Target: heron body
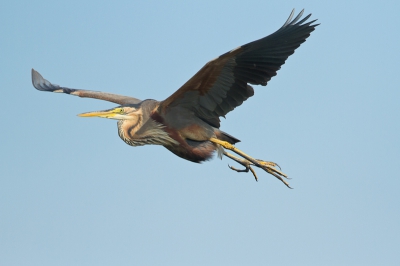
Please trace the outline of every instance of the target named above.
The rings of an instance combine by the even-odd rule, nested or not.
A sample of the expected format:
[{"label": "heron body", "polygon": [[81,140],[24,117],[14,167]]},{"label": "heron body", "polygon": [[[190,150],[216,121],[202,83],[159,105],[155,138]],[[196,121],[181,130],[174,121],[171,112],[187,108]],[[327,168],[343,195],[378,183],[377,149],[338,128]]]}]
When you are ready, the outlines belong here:
[{"label": "heron body", "polygon": [[164,115],[159,113],[160,102],[153,100],[146,100],[136,105],[127,105],[123,107],[124,111],[130,113],[130,119],[124,119],[118,120],[118,133],[121,139],[130,146],[140,146],[148,144],[162,145],[178,156],[193,162],[199,162],[210,159],[218,146],[209,141],[210,137],[215,137],[233,144],[239,141],[216,128],[197,118],[191,113],[185,112],[178,107]]},{"label": "heron body", "polygon": [[[255,159],[232,146],[240,140],[220,130],[220,117],[224,117],[228,113],[254,95],[254,89],[248,84],[266,86],[269,80],[274,76],[287,59],[307,38],[317,25],[311,24],[316,21],[306,22],[310,15],[300,20],[303,11],[292,20],[294,11],[291,15],[282,27],[274,33],[266,37],[234,49],[210,61],[180,88],[168,98],[162,101],[150,100],[141,100],[131,97],[101,92],[73,89],[59,86],[51,83],[42,77],[39,73],[32,69],[32,82],[35,88],[42,91],[58,92],[83,97],[93,98],[113,102],[120,106],[108,110],[84,113],[78,116],[85,117],[100,117],[118,120],[118,134],[125,143],[132,146],[139,146],[151,144],[163,146],[181,158],[194,162],[200,162],[211,159],[216,150],[221,158],[224,155],[245,166],[245,170],[232,169],[239,172],[246,172],[251,171],[257,181],[257,176],[252,166],[259,167],[278,178],[289,187],[288,183],[283,179],[287,176],[278,170],[275,163]],[[230,150],[238,154],[241,158],[228,153],[225,149]]]}]

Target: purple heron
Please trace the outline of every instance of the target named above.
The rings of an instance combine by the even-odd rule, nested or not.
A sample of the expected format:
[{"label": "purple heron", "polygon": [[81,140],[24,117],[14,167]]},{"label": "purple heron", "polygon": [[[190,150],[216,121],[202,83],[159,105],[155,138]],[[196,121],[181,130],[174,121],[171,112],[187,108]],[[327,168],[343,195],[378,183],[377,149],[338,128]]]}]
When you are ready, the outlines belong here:
[{"label": "purple heron", "polygon": [[[66,94],[103,100],[115,103],[120,105],[112,109],[80,114],[81,117],[100,117],[118,120],[118,134],[125,143],[132,146],[140,146],[148,144],[161,145],[179,157],[197,163],[211,159],[215,151],[219,157],[226,156],[243,165],[244,169],[229,168],[238,172],[251,172],[257,181],[257,176],[252,166],[258,167],[273,175],[289,187],[285,174],[281,172],[276,163],[256,159],[246,154],[234,146],[238,139],[220,130],[220,119],[254,94],[254,90],[249,84],[266,86],[269,80],[274,76],[287,59],[309,36],[318,24],[313,24],[316,20],[306,22],[311,14],[300,20],[303,10],[293,19],[294,9],[284,25],[271,35],[238,47],[208,62],[198,72],[173,94],[163,101],[158,101],[150,99],[142,101],[132,97],[94,91],[73,89],[53,84],[46,80],[36,71],[32,68],[32,82],[34,87],[39,90]],[[239,157],[227,152],[226,149],[236,153]]]}]

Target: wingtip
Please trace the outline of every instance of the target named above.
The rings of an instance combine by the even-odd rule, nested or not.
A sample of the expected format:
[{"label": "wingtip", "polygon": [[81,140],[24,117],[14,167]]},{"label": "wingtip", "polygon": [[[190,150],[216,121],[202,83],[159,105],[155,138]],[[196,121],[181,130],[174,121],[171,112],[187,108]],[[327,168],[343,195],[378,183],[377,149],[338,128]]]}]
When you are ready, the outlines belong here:
[{"label": "wingtip", "polygon": [[32,74],[32,78],[36,77],[37,75],[42,76],[33,68],[32,67],[31,74]]},{"label": "wingtip", "polygon": [[38,90],[43,91],[48,91],[53,92],[58,89],[59,89],[59,86],[51,83],[48,80],[44,79],[42,75],[34,69],[32,67],[32,72],[31,70],[32,76],[32,83],[34,87]]},{"label": "wingtip", "polygon": [[282,28],[288,25],[293,17],[295,10],[295,8],[293,8],[291,12],[291,13],[288,18],[284,24],[281,28]]},{"label": "wingtip", "polygon": [[37,89],[40,90],[39,85],[39,84],[43,82],[40,81],[43,81],[43,77],[34,69],[32,67],[31,74],[32,82],[33,86]]},{"label": "wingtip", "polygon": [[[302,22],[303,24],[311,15],[311,13],[302,19],[301,20],[299,19],[303,16],[305,9],[302,9],[297,16],[293,19],[295,13],[295,9],[293,8],[289,17],[284,24],[279,30],[281,30],[286,27],[289,26],[302,26]],[[316,26],[314,25],[310,25],[314,27]],[[314,19],[313,23],[315,21]]]}]

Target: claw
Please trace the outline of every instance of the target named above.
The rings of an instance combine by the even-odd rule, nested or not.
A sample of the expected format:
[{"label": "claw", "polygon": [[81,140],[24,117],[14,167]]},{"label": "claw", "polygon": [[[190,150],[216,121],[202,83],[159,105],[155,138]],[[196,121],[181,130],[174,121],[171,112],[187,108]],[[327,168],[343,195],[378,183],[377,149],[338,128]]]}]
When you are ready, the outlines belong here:
[{"label": "claw", "polygon": [[256,181],[257,182],[258,182],[258,178],[256,174],[256,173],[250,165],[249,168],[253,175]]},{"label": "claw", "polygon": [[271,167],[267,166],[263,164],[262,163],[263,167],[260,167],[265,170],[268,169],[281,176],[282,176],[287,179],[291,179],[292,178],[288,178],[287,175],[273,167]]},{"label": "claw", "polygon": [[228,163],[228,167],[232,170],[236,171],[237,172],[249,172],[249,170],[251,171],[256,181],[258,182],[258,178],[255,171],[254,170],[250,165],[244,165],[245,167],[245,169],[241,170],[229,165]]},{"label": "claw", "polygon": [[282,178],[282,177],[277,174],[273,172],[267,171],[269,173],[274,176],[282,182],[289,188],[292,189],[292,187],[290,187],[289,183]]},{"label": "claw", "polygon": [[232,170],[236,171],[237,172],[248,172],[249,170],[249,169],[247,166],[245,169],[241,170],[229,165],[228,163],[228,167]]},{"label": "claw", "polygon": [[281,168],[278,164],[274,162],[270,162],[258,159],[256,159],[260,164],[265,165],[269,165],[273,167],[277,167],[276,166],[281,170]]}]

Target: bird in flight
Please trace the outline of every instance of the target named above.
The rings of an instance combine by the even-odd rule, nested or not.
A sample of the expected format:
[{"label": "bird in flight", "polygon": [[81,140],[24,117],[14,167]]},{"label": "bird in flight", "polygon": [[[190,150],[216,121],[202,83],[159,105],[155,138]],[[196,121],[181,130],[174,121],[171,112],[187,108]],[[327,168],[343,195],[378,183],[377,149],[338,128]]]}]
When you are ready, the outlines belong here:
[{"label": "bird in flight", "polygon": [[[277,178],[290,188],[287,178],[276,163],[253,158],[235,147],[234,144],[241,141],[220,129],[220,117],[223,117],[250,97],[254,95],[254,89],[248,84],[266,86],[268,82],[277,72],[291,54],[307,39],[318,24],[313,24],[316,20],[307,22],[311,14],[301,19],[303,10],[293,19],[294,9],[284,25],[271,35],[238,47],[208,62],[190,79],[181,87],[165,100],[159,101],[151,99],[141,100],[131,97],[101,92],[68,88],[53,84],[44,78],[32,68],[32,83],[37,90],[68,94],[82,97],[99,99],[115,103],[120,105],[111,109],[79,114],[80,117],[100,117],[118,120],[117,124],[119,137],[130,146],[140,146],[150,144],[163,146],[176,155],[184,159],[198,163],[212,158],[216,151],[219,157],[226,156],[242,165],[245,169],[230,168],[238,172],[252,172],[256,181],[258,179],[253,167],[258,167]],[[225,150],[235,152],[239,157]]]}]

